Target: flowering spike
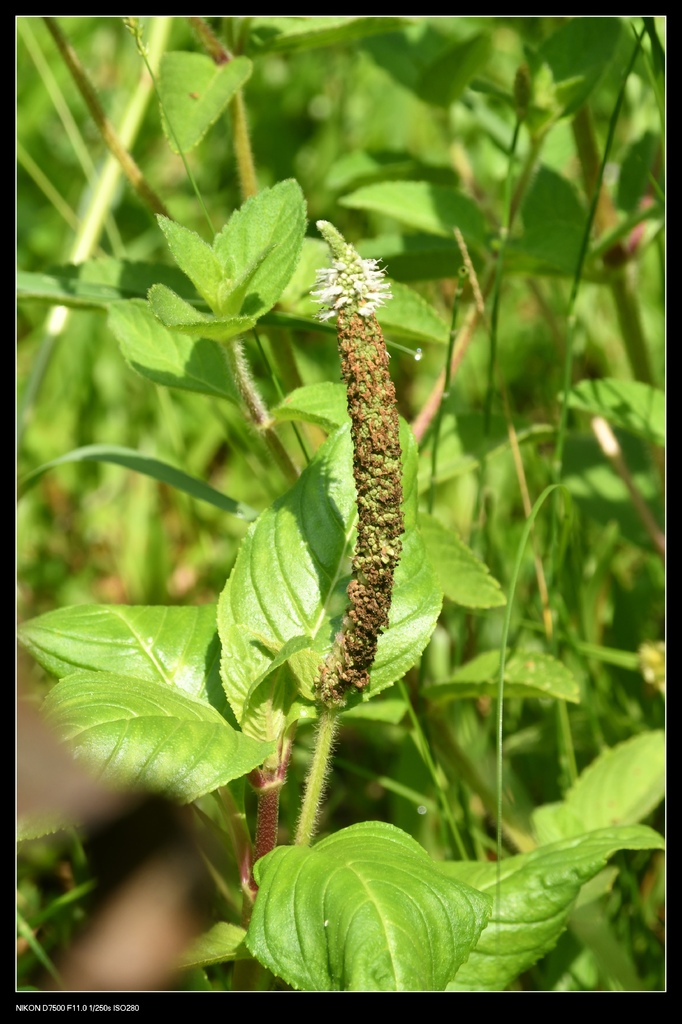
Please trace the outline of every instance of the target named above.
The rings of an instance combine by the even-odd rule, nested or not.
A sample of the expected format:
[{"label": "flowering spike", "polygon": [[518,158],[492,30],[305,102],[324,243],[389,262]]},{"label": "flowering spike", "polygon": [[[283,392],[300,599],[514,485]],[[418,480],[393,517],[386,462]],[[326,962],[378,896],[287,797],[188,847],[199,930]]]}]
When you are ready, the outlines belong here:
[{"label": "flowering spike", "polygon": [[358,536],[352,564],[353,572],[348,588],[349,607],[316,685],[319,700],[330,707],[344,704],[346,691],[367,687],[379,636],[388,626],[394,575],[400,556],[403,529],[401,459],[395,389],[388,370],[388,353],[374,310],[391,295],[375,260],[363,260],[330,223],[321,220],[317,225],[335,257],[332,268],[318,272],[318,283],[324,286],[315,294],[329,309],[320,316],[324,319],[336,317],[342,376],[346,384],[353,446],[353,471],[357,494]]},{"label": "flowering spike", "polygon": [[356,313],[365,318],[370,316],[391,297],[390,286],[384,279],[385,271],[379,268],[377,260],[371,259],[362,260],[356,251],[328,221],[319,220],[316,225],[329,245],[334,257],[333,267],[318,270],[316,283],[319,289],[311,293],[326,309],[318,315],[320,320],[327,320],[336,316],[343,307],[350,313]]}]

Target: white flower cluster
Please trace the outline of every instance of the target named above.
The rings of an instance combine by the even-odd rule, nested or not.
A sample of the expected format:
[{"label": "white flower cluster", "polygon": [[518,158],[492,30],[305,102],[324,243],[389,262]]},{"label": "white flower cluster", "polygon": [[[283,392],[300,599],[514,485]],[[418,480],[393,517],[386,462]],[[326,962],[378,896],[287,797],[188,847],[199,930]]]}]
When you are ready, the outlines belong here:
[{"label": "white flower cluster", "polygon": [[372,259],[362,260],[351,245],[345,243],[341,257],[334,260],[332,267],[318,270],[316,284],[320,287],[311,293],[321,305],[329,308],[318,315],[320,320],[324,321],[336,316],[342,307],[351,307],[349,311],[358,313],[367,318],[392,297],[389,284],[384,280],[385,271],[378,266],[379,261]]}]

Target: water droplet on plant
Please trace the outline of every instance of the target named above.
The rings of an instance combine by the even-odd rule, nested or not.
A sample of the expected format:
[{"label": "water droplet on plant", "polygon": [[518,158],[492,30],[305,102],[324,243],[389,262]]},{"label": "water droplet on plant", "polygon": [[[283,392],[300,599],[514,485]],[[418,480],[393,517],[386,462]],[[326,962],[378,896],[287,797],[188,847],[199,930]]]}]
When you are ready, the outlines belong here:
[{"label": "water droplet on plant", "polygon": [[414,360],[419,362],[422,358],[422,350],[421,348],[417,348],[414,354]]},{"label": "water droplet on plant", "polygon": [[417,812],[421,815],[426,814],[427,812],[427,808],[423,805],[419,805],[417,808]]}]

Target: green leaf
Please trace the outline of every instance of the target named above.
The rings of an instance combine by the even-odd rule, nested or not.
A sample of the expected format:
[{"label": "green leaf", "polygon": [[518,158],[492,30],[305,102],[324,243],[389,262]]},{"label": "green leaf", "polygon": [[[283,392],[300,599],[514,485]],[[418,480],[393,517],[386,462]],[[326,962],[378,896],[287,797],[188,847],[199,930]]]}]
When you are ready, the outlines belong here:
[{"label": "green leaf", "polygon": [[437,575],[445,596],[456,603],[469,608],[492,608],[506,604],[506,599],[497,580],[492,577],[486,565],[450,530],[446,528],[431,514],[419,512],[419,528],[425,543],[428,555]]},{"label": "green leaf", "polygon": [[148,303],[136,300],[111,306],[108,318],[108,325],[119,342],[123,356],[134,371],[157,384],[195,392],[233,401],[237,401],[237,393],[228,370],[224,353],[219,343],[203,338],[190,338],[185,334],[165,328],[154,315]]},{"label": "green leaf", "polygon": [[153,285],[148,294],[149,303],[154,313],[165,326],[177,329],[185,333],[224,342],[248,330],[255,325],[256,319],[252,317],[235,315],[218,317],[203,313],[197,310],[170,289],[163,285]]},{"label": "green leaf", "polygon": [[391,281],[392,300],[377,311],[377,318],[387,337],[396,336],[410,341],[421,342],[435,342],[441,344],[447,344],[449,333],[448,325],[436,312],[431,305],[416,292],[404,285]]},{"label": "green leaf", "polygon": [[50,835],[68,828],[76,827],[81,823],[58,813],[39,813],[33,814],[19,815],[17,819],[16,832],[16,842],[28,841]]},{"label": "green leaf", "polygon": [[[350,578],[349,558],[352,551],[356,514],[349,422],[327,440],[291,490],[261,515],[242,542],[237,561],[219,602],[218,622],[223,651],[221,671],[226,693],[239,723],[248,735],[271,736],[273,710],[260,709],[249,718],[245,699],[254,681],[264,673],[281,647],[293,637],[311,636],[317,667],[330,648],[347,603],[345,591]],[[366,699],[398,680],[417,660],[433,631],[441,606],[440,589],[425,554],[423,542],[415,527],[417,451],[413,436],[404,422],[401,426],[401,443],[403,451],[405,528],[402,557],[397,569],[389,629],[381,636]],[[282,699],[293,700],[292,679],[279,691]],[[278,721],[283,721],[288,711],[286,704],[277,707]],[[297,683],[305,694],[310,684],[310,674]]]},{"label": "green leaf", "polygon": [[452,862],[440,866],[450,877],[457,878],[484,892],[495,893],[498,865],[500,872],[500,904],[495,906],[490,923],[468,961],[459,971],[447,989],[461,991],[475,990],[500,991],[555,946],[566,925],[569,914],[582,885],[601,872],[611,854],[622,849],[662,849],[664,844],[659,834],[644,826],[607,828],[540,848],[530,853],[509,858],[499,864],[471,862]]},{"label": "green leaf", "polygon": [[306,204],[300,187],[295,180],[289,179],[259,193],[250,199],[232,215],[227,224],[215,238],[213,247],[228,276],[237,283],[259,262],[250,280],[239,313],[257,319],[272,308],[293,275],[300,257],[306,226]]},{"label": "green leaf", "polygon": [[[493,414],[487,430],[482,413],[459,413],[455,416],[448,411],[446,399],[439,444],[436,483],[441,483],[477,469],[483,460],[490,462],[510,450],[508,425],[503,416]],[[518,424],[516,438],[519,445],[528,443],[537,444],[555,439],[555,427],[535,423],[525,427]],[[431,458],[421,457],[419,471],[419,489],[421,493],[429,489],[431,482]],[[422,457],[429,453],[433,436],[429,436],[421,451]]]},{"label": "green leaf", "polygon": [[632,825],[642,820],[658,806],[665,794],[665,740],[663,731],[652,731],[636,736],[602,752],[581,774],[562,802],[537,808],[533,814],[533,824],[542,842],[548,842],[615,825]]},{"label": "green leaf", "polygon": [[659,134],[652,131],[645,131],[642,135],[629,145],[621,164],[618,180],[617,197],[617,208],[633,213],[641,211],[640,201],[648,194],[651,178],[657,179],[657,156],[661,147],[661,139]]},{"label": "green leaf", "polygon": [[[194,285],[197,291],[205,300],[212,309],[217,310],[221,289],[225,276],[223,266],[210,245],[203,240],[199,235],[164,216],[158,215],[157,220],[165,236],[172,254],[178,266]],[[196,56],[187,53],[185,56]]]},{"label": "green leaf", "polygon": [[388,823],[365,822],[337,832],[311,848],[281,846],[256,863],[255,874],[259,889],[245,943],[257,959],[293,987],[306,991],[442,991],[472,950],[487,920],[493,901],[465,885],[454,884],[411,837]]},{"label": "green leaf", "polygon": [[545,40],[533,60],[533,64],[546,64],[551,71],[555,95],[560,114],[565,117],[575,113],[588,97],[615,53],[623,29],[618,18],[576,17],[563,24]]},{"label": "green leaf", "polygon": [[374,151],[354,149],[350,152],[343,153],[331,166],[326,177],[326,184],[329,189],[341,191],[378,181],[406,179],[421,180],[430,180],[438,184],[455,186],[458,178],[450,166],[427,163],[416,158],[406,151]]},{"label": "green leaf", "polygon": [[186,804],[245,774],[263,762],[273,749],[271,744],[260,743],[232,729],[221,715],[207,703],[190,697],[167,685],[112,673],[83,671],[70,675],[51,690],[42,706],[48,723],[69,743],[76,757],[93,768],[104,782],[119,786],[132,786],[156,791]]},{"label": "green leaf", "polygon": [[264,17],[251,19],[247,47],[247,53],[259,55],[268,52],[288,52],[319,47],[344,44],[371,35],[393,31],[405,24],[410,24],[408,19],[397,17],[353,17],[319,16],[315,17]]},{"label": "green leaf", "polygon": [[383,698],[364,703],[358,704],[342,712],[344,722],[382,722],[397,726],[403,719],[408,709],[407,702],[398,696],[397,698]]},{"label": "green leaf", "polygon": [[541,273],[557,273],[571,275],[575,272],[587,215],[574,188],[568,180],[549,168],[540,166],[526,195],[522,209],[524,228],[522,238],[509,241],[508,250],[511,268],[518,272],[528,269]]},{"label": "green leaf", "polygon": [[[583,513],[604,525],[616,520],[623,536],[640,547],[651,549],[653,544],[634,507],[628,487],[609,462],[594,437],[574,435],[567,439],[564,451],[563,481]],[[664,510],[657,479],[652,471],[650,455],[641,439],[616,431],[624,460],[636,489],[647,504],[658,523],[664,523]]]},{"label": "green leaf", "polygon": [[455,190],[424,182],[384,182],[361,188],[339,200],[341,205],[354,209],[367,209],[385,216],[390,216],[414,229],[451,238],[455,227],[459,227],[468,245],[475,247],[483,247],[485,243],[485,226],[481,211],[469,197]]},{"label": "green leaf", "polygon": [[665,442],[665,399],[664,392],[647,384],[636,381],[623,381],[611,378],[595,380],[585,380],[574,386],[568,394],[568,406],[604,417],[615,426],[626,430],[650,442],[663,446]]},{"label": "green leaf", "polygon": [[459,98],[470,81],[487,62],[491,51],[491,41],[488,34],[475,36],[462,42],[453,42],[434,60],[424,68],[417,89],[418,95],[428,103],[447,108]]},{"label": "green leaf", "polygon": [[317,424],[325,430],[331,432],[348,421],[346,389],[345,384],[328,382],[322,382],[295,389],[278,405],[271,410],[273,416],[278,422],[296,420]]},{"label": "green leaf", "polygon": [[175,267],[160,264],[118,260],[108,257],[88,261],[82,264],[61,266],[42,274],[19,271],[17,275],[17,294],[19,299],[29,299],[76,308],[106,309],[113,303],[125,301],[135,298],[146,298],[149,288],[156,283],[164,283],[186,299],[200,301],[184,275]]},{"label": "green leaf", "polygon": [[57,609],[23,623],[18,630],[19,641],[46,671],[59,678],[80,670],[95,672],[111,672],[174,687],[192,697],[205,700],[222,712],[225,704],[219,676],[220,646],[216,628],[216,606],[182,607],[81,605]]},{"label": "green leaf", "polygon": [[[580,693],[577,681],[572,674],[561,662],[549,655],[532,651],[518,651],[505,663],[504,686],[504,698],[517,697],[552,698],[565,700],[575,703],[580,702]],[[498,697],[499,651],[490,651],[476,657],[456,671],[452,679],[441,681],[426,688],[425,692],[431,700],[448,700],[469,697],[479,698],[483,696]]]},{"label": "green leaf", "polygon": [[203,967],[238,959],[246,933],[244,929],[226,922],[219,922],[194,941],[190,948],[183,955],[178,966],[184,969],[195,967]]},{"label": "green leaf", "polygon": [[244,56],[233,58],[226,64],[218,65],[209,57],[200,53],[178,52],[167,52],[162,55],[159,73],[159,88],[163,129],[173,151],[187,153],[200,142],[208,130],[216,121],[234,95],[251,76],[252,62]]},{"label": "green leaf", "polygon": [[413,281],[436,280],[455,277],[462,265],[462,257],[458,246],[454,238],[447,238],[431,234],[416,233],[407,235],[401,234],[388,234],[361,241],[356,247],[362,258],[384,259],[393,281],[409,282]]},{"label": "green leaf", "polygon": [[23,478],[21,482],[22,492],[34,485],[46,471],[67,463],[85,461],[104,462],[120,465],[160,481],[188,494],[198,500],[202,500],[239,518],[251,522],[259,514],[245,504],[233,500],[202,481],[157,459],[142,454],[132,449],[117,446],[93,445],[77,449],[39,467]]}]

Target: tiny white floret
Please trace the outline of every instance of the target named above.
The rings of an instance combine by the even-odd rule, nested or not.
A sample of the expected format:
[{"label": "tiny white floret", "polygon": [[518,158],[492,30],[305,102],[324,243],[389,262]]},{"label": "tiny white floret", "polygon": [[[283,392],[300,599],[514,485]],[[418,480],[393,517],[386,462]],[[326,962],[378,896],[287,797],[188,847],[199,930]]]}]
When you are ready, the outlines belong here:
[{"label": "tiny white floret", "polygon": [[317,290],[310,292],[325,309],[317,315],[320,320],[325,321],[337,316],[340,309],[347,306],[351,314],[355,312],[367,318],[392,297],[389,284],[385,279],[385,270],[379,267],[379,261],[374,259],[362,259],[353,247],[345,242],[332,226],[321,220],[317,225],[332,249],[335,258],[332,266],[318,271],[316,280]]}]

